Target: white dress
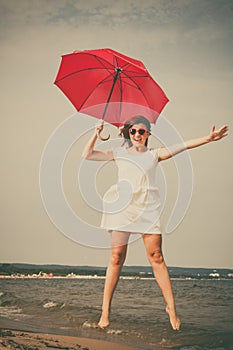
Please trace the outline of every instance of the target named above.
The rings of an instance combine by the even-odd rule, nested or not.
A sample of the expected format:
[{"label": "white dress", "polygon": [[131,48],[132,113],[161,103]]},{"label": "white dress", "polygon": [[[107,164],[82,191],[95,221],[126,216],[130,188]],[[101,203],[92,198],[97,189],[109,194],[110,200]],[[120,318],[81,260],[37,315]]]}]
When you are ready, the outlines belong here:
[{"label": "white dress", "polygon": [[140,233],[161,234],[160,221],[160,198],[158,189],[156,185],[156,170],[158,163],[158,153],[156,149],[149,149],[143,153],[135,154],[130,154],[127,148],[120,147],[113,150],[114,157],[118,170],[118,182],[109,189],[105,194],[103,200],[103,213],[101,223],[101,227],[110,230],[115,230],[136,233]]}]

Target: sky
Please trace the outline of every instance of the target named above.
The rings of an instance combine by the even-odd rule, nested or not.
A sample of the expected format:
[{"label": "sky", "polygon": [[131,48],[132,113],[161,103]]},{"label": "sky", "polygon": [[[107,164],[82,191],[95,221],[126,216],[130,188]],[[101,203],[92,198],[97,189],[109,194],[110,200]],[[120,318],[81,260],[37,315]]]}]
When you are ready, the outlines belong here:
[{"label": "sky", "polygon": [[[84,128],[97,122],[90,118],[75,113],[75,109],[54,83],[62,55],[78,50],[110,47],[127,55],[143,61],[150,73],[164,90],[170,100],[163,112],[163,117],[167,119],[185,140],[207,135],[213,123],[218,127],[227,123],[230,128],[229,136],[223,140],[189,151],[193,172],[193,190],[190,204],[182,221],[171,234],[164,234],[163,239],[165,258],[168,266],[196,267],[233,268],[232,248],[233,244],[232,203],[232,183],[233,165],[231,152],[232,148],[233,71],[232,66],[233,5],[231,0],[148,0],[143,2],[138,0],[101,0],[39,0],[0,0],[0,20],[1,132],[0,144],[1,160],[1,181],[0,262],[20,262],[25,263],[106,266],[109,258],[110,249],[87,245],[82,239],[78,242],[67,237],[51,219],[42,200],[40,183],[41,160],[46,146],[63,126],[72,126]],[[81,152],[90,135],[89,131],[71,145],[66,155],[62,170],[62,185],[69,206],[84,222],[77,229],[95,237],[98,230],[99,215],[84,203],[77,185],[77,175],[82,163]],[[177,193],[177,177],[175,163],[170,160],[161,165],[167,188],[167,195],[161,220],[164,228],[174,207]],[[141,238],[130,243],[126,265],[149,265]],[[103,168],[97,178],[98,191],[102,193],[111,182],[113,168]],[[112,138],[117,137],[117,130],[109,126]]]}]

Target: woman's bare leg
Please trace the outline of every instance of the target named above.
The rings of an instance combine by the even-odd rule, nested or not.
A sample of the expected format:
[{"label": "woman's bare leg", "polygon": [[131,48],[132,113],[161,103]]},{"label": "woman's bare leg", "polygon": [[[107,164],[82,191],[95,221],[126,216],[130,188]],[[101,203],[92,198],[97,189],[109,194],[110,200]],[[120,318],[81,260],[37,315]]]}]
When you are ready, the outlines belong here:
[{"label": "woman's bare leg", "polygon": [[101,328],[107,328],[109,325],[109,317],[112,298],[119,279],[120,273],[126,257],[128,241],[130,234],[126,232],[116,231],[111,231],[111,255],[109,263],[106,274],[106,278],[105,282],[103,300],[101,317],[98,326]]},{"label": "woman's bare leg", "polygon": [[162,250],[162,236],[157,234],[143,234],[143,238],[148,257],[150,263],[152,267],[154,275],[164,297],[166,304],[166,311],[169,316],[171,325],[174,330],[180,330],[180,321],[176,313],[175,304],[169,274],[163,257]]}]

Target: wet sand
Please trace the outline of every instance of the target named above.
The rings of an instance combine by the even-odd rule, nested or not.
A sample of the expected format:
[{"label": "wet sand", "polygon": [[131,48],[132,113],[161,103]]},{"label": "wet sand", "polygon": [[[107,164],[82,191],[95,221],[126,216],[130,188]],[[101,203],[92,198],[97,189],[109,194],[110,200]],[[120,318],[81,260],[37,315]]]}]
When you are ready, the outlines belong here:
[{"label": "wet sand", "polygon": [[5,349],[10,350],[10,349],[33,350],[55,349],[72,350],[135,350],[139,350],[139,348],[106,341],[98,340],[87,338],[83,338],[70,336],[49,334],[45,334],[30,332],[19,331],[15,330],[1,329],[0,332],[0,349]]}]

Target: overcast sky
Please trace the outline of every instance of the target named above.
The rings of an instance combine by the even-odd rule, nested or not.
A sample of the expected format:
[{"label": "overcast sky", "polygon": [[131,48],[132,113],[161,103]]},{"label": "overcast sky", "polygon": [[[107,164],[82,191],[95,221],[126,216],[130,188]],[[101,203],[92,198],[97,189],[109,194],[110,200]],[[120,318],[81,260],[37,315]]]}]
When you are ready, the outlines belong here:
[{"label": "overcast sky", "polygon": [[[0,262],[55,263],[71,265],[94,265],[105,266],[108,262],[109,250],[91,247],[72,241],[52,223],[43,205],[39,185],[39,174],[41,158],[44,148],[54,131],[76,112],[73,106],[53,83],[60,63],[61,55],[77,50],[109,47],[143,61],[151,74],[165,91],[170,100],[163,113],[185,139],[207,135],[213,123],[218,127],[226,123],[232,128],[233,92],[233,72],[232,68],[233,46],[233,5],[231,0],[146,0],[117,0],[79,0],[0,0],[0,17],[1,135],[1,228]],[[184,219],[172,234],[164,236],[164,250],[167,264],[171,266],[204,267],[233,267],[232,250],[233,242],[232,205],[232,131],[225,140],[190,151],[194,176],[193,193],[190,205]],[[88,232],[94,235],[99,217],[83,204],[77,185],[77,173],[82,163],[80,153],[89,133],[70,148],[63,166],[63,185],[67,201],[77,215],[82,217]],[[168,191],[162,220],[164,228],[176,201],[177,187],[176,172],[172,161],[166,161],[163,166]],[[130,245],[126,265],[148,265],[143,245],[140,239]],[[91,120],[77,115],[83,126]],[[112,136],[117,136],[117,131],[110,128]],[[100,182],[100,193],[106,185]],[[91,226],[87,225],[91,217]]]}]

